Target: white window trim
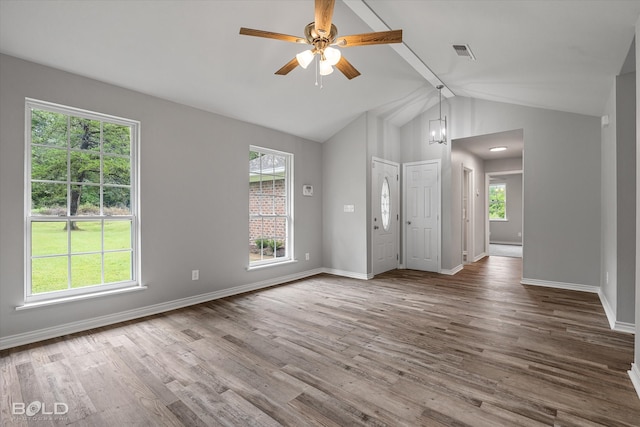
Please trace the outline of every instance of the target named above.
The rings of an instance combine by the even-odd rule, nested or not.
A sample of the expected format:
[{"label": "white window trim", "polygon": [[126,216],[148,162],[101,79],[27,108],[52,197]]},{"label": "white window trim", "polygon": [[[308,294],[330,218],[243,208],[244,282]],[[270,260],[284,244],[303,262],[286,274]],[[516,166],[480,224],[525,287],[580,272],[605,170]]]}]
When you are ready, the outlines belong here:
[{"label": "white window trim", "polygon": [[[251,262],[248,258],[248,264],[246,268],[248,271],[261,269],[269,267],[288,264],[297,262],[294,255],[294,197],[293,190],[294,168],[294,153],[285,152],[258,146],[250,145],[249,151],[256,151],[261,153],[284,156],[286,160],[286,170],[285,189],[288,207],[288,216],[285,247],[286,252],[286,256],[282,257],[276,257],[272,259]],[[249,230],[250,221],[248,221],[247,230]],[[248,219],[251,219],[252,216],[250,212]]]},{"label": "white window trim", "polygon": [[[25,98],[25,152],[24,185],[24,230],[25,244],[24,267],[24,303],[15,309],[39,307],[64,302],[79,300],[133,290],[147,289],[141,283],[140,274],[141,268],[140,245],[139,210],[139,164],[140,121],[85,110],[30,98]],[[31,115],[31,109],[39,109],[88,119],[106,121],[110,123],[131,126],[131,137],[130,154],[132,169],[130,178],[131,198],[131,214],[123,216],[110,216],[106,215],[78,217],[77,221],[130,220],[132,237],[132,280],[122,282],[96,285],[37,294],[31,295],[31,222],[56,221],[61,219],[56,217],[31,215]],[[106,253],[103,249],[100,253]]]},{"label": "white window trim", "polygon": [[[503,185],[504,187],[505,199],[504,204],[505,210],[505,214],[504,218],[489,218],[490,223],[491,222],[507,222],[509,221],[508,217],[507,206],[507,198],[508,194],[507,187],[507,183],[505,182],[493,182],[495,183],[490,183],[488,189],[490,195],[490,192],[491,186],[496,185]],[[491,200],[489,200],[489,205],[491,205]]]}]

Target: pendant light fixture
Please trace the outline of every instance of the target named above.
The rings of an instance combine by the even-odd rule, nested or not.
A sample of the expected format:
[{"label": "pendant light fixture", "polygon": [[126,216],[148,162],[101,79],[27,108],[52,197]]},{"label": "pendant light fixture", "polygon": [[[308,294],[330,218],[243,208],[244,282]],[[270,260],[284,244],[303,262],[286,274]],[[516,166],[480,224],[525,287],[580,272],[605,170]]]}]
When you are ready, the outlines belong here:
[{"label": "pendant light fixture", "polygon": [[434,120],[429,120],[429,144],[437,143],[442,144],[447,144],[447,128],[446,115],[443,119],[442,112],[442,98],[441,91],[444,86],[439,84],[436,88],[439,92],[439,118]]}]

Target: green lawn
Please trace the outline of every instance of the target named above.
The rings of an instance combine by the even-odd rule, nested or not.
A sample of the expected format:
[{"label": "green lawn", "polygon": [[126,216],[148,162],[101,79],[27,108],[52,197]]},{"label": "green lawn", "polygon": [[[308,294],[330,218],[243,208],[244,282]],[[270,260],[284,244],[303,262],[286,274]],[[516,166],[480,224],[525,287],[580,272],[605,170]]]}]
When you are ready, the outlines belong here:
[{"label": "green lawn", "polygon": [[[65,222],[32,222],[32,256],[48,256],[44,258],[33,258],[32,263],[32,294],[125,281],[131,279],[131,223],[127,221],[106,220],[104,224],[104,243],[101,221],[77,221],[79,230],[65,231]],[[103,269],[101,254],[79,254],[83,252],[99,252],[104,244],[104,251],[117,251],[104,253],[104,282],[102,281]],[[72,277],[69,282],[69,269]]]}]

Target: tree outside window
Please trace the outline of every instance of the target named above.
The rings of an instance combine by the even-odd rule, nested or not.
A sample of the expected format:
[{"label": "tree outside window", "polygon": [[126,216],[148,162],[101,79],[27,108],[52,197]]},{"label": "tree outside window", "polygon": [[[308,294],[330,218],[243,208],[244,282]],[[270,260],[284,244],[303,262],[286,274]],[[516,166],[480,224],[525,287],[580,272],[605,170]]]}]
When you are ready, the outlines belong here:
[{"label": "tree outside window", "polygon": [[506,211],[506,183],[497,183],[495,184],[489,184],[489,220],[507,220]]},{"label": "tree outside window", "polygon": [[28,262],[26,284],[27,301],[36,301],[137,285],[136,258],[137,214],[136,191],[137,171],[136,162],[138,122],[34,100],[27,100],[26,117],[28,129],[26,144],[31,155],[26,158],[27,171],[26,244]]}]

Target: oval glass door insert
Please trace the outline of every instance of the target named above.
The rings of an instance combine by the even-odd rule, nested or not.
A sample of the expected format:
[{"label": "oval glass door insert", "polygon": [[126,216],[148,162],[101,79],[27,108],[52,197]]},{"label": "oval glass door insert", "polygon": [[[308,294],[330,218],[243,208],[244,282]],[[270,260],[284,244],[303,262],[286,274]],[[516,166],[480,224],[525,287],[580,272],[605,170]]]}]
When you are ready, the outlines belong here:
[{"label": "oval glass door insert", "polygon": [[382,184],[381,193],[381,216],[383,229],[388,232],[390,224],[390,189],[388,180],[386,176]]}]

